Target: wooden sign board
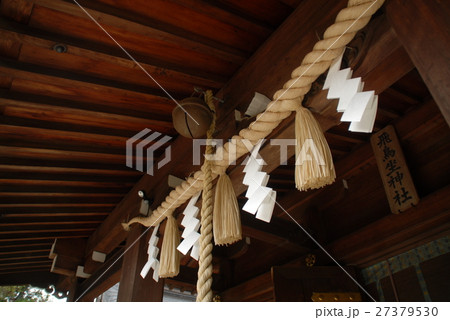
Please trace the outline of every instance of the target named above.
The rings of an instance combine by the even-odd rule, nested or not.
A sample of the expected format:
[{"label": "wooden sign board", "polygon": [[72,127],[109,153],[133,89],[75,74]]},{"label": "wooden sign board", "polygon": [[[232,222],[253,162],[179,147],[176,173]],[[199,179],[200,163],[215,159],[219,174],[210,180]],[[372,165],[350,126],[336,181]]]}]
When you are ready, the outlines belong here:
[{"label": "wooden sign board", "polygon": [[375,134],[372,135],[371,142],[379,170],[392,213],[400,213],[418,204],[419,200],[415,187],[408,168],[399,142],[395,130],[393,126],[389,125]]}]

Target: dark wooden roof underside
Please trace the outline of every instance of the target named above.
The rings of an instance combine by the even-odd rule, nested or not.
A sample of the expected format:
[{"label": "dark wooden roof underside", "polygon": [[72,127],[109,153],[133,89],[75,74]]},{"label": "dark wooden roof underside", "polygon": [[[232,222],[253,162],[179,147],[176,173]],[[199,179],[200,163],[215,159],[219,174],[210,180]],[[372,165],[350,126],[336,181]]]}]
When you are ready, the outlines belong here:
[{"label": "dark wooden roof underside", "polygon": [[[74,2],[67,0],[0,0],[0,285],[19,282],[54,283],[56,278],[49,272],[52,262],[48,257],[54,239],[75,238],[89,239],[142,177],[142,173],[126,167],[125,142],[145,127],[176,138],[170,116],[175,104]],[[212,2],[196,0],[139,0],[131,1],[98,0],[79,2],[176,100],[192,95],[195,87],[217,91],[224,88],[238,71],[303,1],[299,0],[265,0],[255,1],[221,0]],[[449,168],[450,131],[421,76],[392,31],[375,23],[362,33],[376,49],[375,54],[384,57],[368,62],[350,51],[360,46],[358,37],[349,47],[345,59],[379,96],[379,106],[374,132],[391,123],[395,126],[420,197],[425,198],[447,187],[450,171],[436,168]],[[277,191],[279,202],[316,237],[328,245],[346,263],[362,266],[366,264],[362,254],[346,252],[344,239],[389,215],[389,208],[369,143],[370,134],[348,132],[348,124],[342,123],[329,128],[325,134],[333,155],[338,177],[336,183],[318,191],[296,192],[294,182],[294,159],[272,171],[269,185]],[[215,274],[222,290],[266,272],[270,266],[284,264],[318,248],[281,209],[277,208],[270,225],[253,221],[247,213],[242,213],[245,235],[250,238],[250,245],[215,249]],[[197,262],[189,257],[183,257],[181,276],[166,282],[170,286],[194,290]],[[320,90],[324,79],[320,77],[304,104],[314,110],[317,106],[332,105]],[[243,111],[249,103],[242,102],[228,107]],[[122,249],[122,243],[107,255],[114,258]],[[67,52],[57,52],[54,45],[65,45]],[[430,238],[450,229],[447,224]],[[233,275],[224,281],[224,269]],[[342,179],[347,181],[349,190],[343,188]],[[383,22],[384,11],[375,18]],[[272,93],[279,88],[264,88]],[[372,40],[381,35],[382,41]]]}]

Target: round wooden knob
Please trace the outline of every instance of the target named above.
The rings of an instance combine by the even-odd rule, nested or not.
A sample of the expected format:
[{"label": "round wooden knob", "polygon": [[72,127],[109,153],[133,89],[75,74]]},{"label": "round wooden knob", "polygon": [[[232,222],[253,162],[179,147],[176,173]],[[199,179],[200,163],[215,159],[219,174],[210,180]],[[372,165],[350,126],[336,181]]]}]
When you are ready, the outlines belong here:
[{"label": "round wooden knob", "polygon": [[176,131],[182,136],[190,138],[199,138],[205,135],[212,121],[212,112],[202,99],[195,97],[191,97],[182,100],[174,109],[172,113],[173,124]]}]

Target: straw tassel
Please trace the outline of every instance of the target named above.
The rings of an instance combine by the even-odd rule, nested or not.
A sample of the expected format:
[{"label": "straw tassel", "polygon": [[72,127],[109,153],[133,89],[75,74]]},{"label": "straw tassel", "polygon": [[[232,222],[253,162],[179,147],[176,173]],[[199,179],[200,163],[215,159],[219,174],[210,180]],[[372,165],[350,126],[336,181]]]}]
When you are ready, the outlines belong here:
[{"label": "straw tassel", "polygon": [[242,239],[242,232],[240,216],[240,212],[235,193],[230,179],[226,173],[219,176],[219,178],[216,187],[215,198],[215,202],[213,214],[213,223],[214,241],[216,245],[229,245]]},{"label": "straw tassel", "polygon": [[297,189],[301,191],[305,191],[309,189],[317,189],[329,184],[333,183],[336,177],[332,156],[327,142],[318,122],[309,110],[301,106],[297,111],[295,122],[296,148],[295,180]]},{"label": "straw tassel", "polygon": [[160,258],[160,264],[159,277],[164,278],[173,277],[178,275],[180,267],[180,254],[177,249],[180,242],[180,236],[176,220],[171,214],[167,219],[164,235],[161,251]]}]

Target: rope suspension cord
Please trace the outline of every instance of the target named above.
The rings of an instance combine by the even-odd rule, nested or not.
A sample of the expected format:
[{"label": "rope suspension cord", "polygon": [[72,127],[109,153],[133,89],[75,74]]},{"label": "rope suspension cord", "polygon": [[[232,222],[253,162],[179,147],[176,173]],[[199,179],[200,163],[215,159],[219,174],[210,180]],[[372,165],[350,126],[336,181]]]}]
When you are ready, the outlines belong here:
[{"label": "rope suspension cord", "polygon": [[[266,137],[285,119],[290,116],[291,112],[302,108],[301,103],[305,94],[309,91],[313,82],[328,69],[334,59],[342,53],[346,46],[360,29],[367,25],[372,15],[381,7],[385,0],[349,0],[348,6],[340,11],[334,23],[325,31],[323,40],[319,40],[315,45],[312,52],[306,55],[301,65],[292,72],[291,79],[284,84],[283,89],[278,90],[274,95],[273,100],[268,106],[266,111],[258,115],[248,128],[242,130],[222,147],[216,150],[216,154],[223,155],[221,160],[215,160],[212,164],[212,179],[225,172],[229,165],[243,155],[249,152],[242,140],[247,139],[254,145],[261,139]],[[158,208],[154,210],[150,217],[137,217],[130,220],[124,227],[133,223],[139,223],[149,226],[162,220],[167,209],[173,210],[177,208],[202,189],[205,178],[203,171],[198,171],[190,177],[168,195]],[[230,150],[237,150],[231,154]]]},{"label": "rope suspension cord", "polygon": [[215,108],[213,101],[212,91],[208,90],[205,94],[205,100],[210,109],[213,111],[213,119],[209,129],[207,132],[207,142],[205,156],[205,160],[202,169],[204,176],[201,216],[201,234],[199,240],[200,247],[199,250],[199,264],[197,286],[197,302],[208,302],[212,301],[213,295],[211,288],[212,284],[212,275],[213,271],[212,260],[212,254],[213,246],[212,242],[213,234],[213,180],[211,160],[209,158],[214,152],[212,141],[216,121]]}]

